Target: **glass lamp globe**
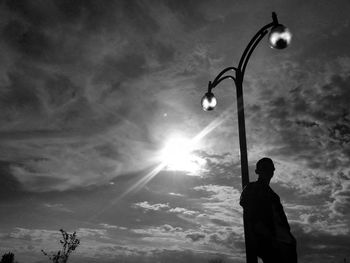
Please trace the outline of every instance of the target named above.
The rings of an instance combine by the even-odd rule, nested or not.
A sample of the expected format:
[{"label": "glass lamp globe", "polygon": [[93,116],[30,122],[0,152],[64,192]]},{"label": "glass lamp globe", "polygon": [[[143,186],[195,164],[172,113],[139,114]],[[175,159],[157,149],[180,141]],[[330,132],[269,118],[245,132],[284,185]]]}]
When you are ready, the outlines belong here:
[{"label": "glass lamp globe", "polygon": [[213,93],[209,92],[205,94],[202,99],[201,102],[203,110],[208,111],[210,111],[214,109],[217,103],[217,101]]},{"label": "glass lamp globe", "polygon": [[287,47],[290,44],[292,36],[291,31],[290,33],[289,29],[282,25],[277,25],[271,29],[269,36],[269,40],[271,48],[278,49],[283,49]]}]

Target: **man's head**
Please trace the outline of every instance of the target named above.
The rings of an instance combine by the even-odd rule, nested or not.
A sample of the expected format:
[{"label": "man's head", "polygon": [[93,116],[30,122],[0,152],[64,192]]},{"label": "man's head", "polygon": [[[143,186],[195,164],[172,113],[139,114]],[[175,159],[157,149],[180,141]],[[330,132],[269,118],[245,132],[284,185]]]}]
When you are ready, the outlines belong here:
[{"label": "man's head", "polygon": [[265,157],[257,161],[255,173],[259,175],[259,178],[264,179],[270,181],[274,173],[275,169],[273,161],[269,158]]}]

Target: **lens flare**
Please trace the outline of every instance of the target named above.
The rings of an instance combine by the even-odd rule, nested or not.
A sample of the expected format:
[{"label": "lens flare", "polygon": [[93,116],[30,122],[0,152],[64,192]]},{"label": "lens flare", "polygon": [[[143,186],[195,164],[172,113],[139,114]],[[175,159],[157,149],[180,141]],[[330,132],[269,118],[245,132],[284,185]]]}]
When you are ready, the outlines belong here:
[{"label": "lens flare", "polygon": [[[123,198],[128,195],[132,193],[136,192],[140,190],[158,174],[163,170],[167,168],[167,163],[163,161],[158,160],[158,164],[154,168],[137,180],[132,183],[131,186],[124,190],[123,192],[118,194],[115,198],[111,200],[103,207],[91,217],[90,216],[89,221],[95,220],[99,217],[106,211],[107,211]],[[202,130],[194,137],[188,141],[189,140],[185,140],[181,142],[185,145],[189,145],[190,149],[196,145],[201,142],[201,140],[226,121],[229,120],[236,110],[232,106],[223,112],[208,125]],[[169,160],[174,160],[173,157],[169,157],[172,156],[165,153],[169,150],[163,150],[163,153],[171,159]],[[170,141],[177,141],[176,136],[174,140],[170,140],[169,147],[172,148],[174,143]],[[200,163],[205,160],[201,161],[196,160],[201,164],[198,165],[202,165],[205,163]],[[178,156],[180,154],[179,152],[174,156]]]}]

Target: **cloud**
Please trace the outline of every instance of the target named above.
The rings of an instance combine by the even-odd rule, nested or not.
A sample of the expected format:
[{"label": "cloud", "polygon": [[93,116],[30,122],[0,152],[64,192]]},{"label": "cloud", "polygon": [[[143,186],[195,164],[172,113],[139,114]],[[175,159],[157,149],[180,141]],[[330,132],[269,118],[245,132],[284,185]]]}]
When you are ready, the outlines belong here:
[{"label": "cloud", "polygon": [[156,211],[163,210],[169,208],[169,204],[160,204],[162,203],[154,204],[149,204],[148,201],[143,201],[145,202],[141,202],[134,204],[135,207],[139,207],[142,208],[147,211],[151,211],[149,210]]},{"label": "cloud", "polygon": [[207,170],[203,172],[203,176],[210,177],[214,177],[213,180],[222,179],[231,179],[235,180],[235,182],[239,180],[239,178],[235,176],[236,166],[238,166],[238,159],[236,162],[236,159],[231,154],[227,152],[220,154],[211,154],[205,151],[199,151],[198,154],[206,161],[206,165],[205,166]]},{"label": "cloud", "polygon": [[[62,237],[60,232],[56,231],[41,229],[36,229],[16,228],[7,234],[3,234],[1,238],[1,242],[4,247],[9,247],[17,255],[22,255],[28,253],[34,253],[36,257],[42,256],[41,249],[44,249],[46,252],[55,251],[60,247],[59,241]],[[98,254],[106,256],[111,254],[115,255],[119,253],[122,255],[124,251],[133,251],[133,248],[129,248],[111,243],[111,239],[109,238],[105,229],[79,228],[77,231],[77,236],[81,243],[77,250],[78,254],[82,253],[86,256],[95,257],[99,257]],[[111,250],[107,249],[111,247]]]},{"label": "cloud", "polygon": [[19,228],[15,228],[15,230],[9,234],[9,236],[16,239],[20,239],[38,241],[48,240],[52,238],[53,237],[60,237],[60,233],[58,231],[54,231],[42,229],[31,229],[21,228],[17,227]]},{"label": "cloud", "polygon": [[133,229],[132,232],[139,234],[165,235],[170,235],[174,233],[180,233],[184,230],[180,227],[174,227],[168,224],[165,224],[157,227],[153,227],[142,229]]},{"label": "cloud", "polygon": [[343,182],[343,183],[336,191],[332,193],[332,197],[334,201],[330,204],[330,208],[333,216],[338,216],[346,218],[349,215],[350,211],[350,184],[348,180],[347,182]]},{"label": "cloud", "polygon": [[168,194],[174,196],[179,196],[180,197],[185,195],[179,193],[175,193],[172,192]]},{"label": "cloud", "polygon": [[211,243],[212,243],[216,245],[223,246],[229,249],[233,247],[237,250],[241,252],[243,252],[245,248],[245,246],[244,241],[241,236],[233,232],[228,232],[220,231],[220,232],[210,235],[209,239]]},{"label": "cloud", "polygon": [[308,166],[308,168],[315,169],[322,169],[327,171],[331,171],[338,167],[343,167],[348,158],[346,140],[347,142],[347,130],[348,122],[347,117],[348,113],[347,104],[349,97],[347,86],[349,80],[347,76],[335,75],[335,72],[330,72],[322,76],[322,81],[318,80],[322,73],[320,72],[309,72],[301,76],[292,76],[293,85],[289,86],[288,93],[274,90],[272,94],[266,97],[266,103],[260,103],[259,109],[251,119],[254,123],[254,126],[258,126],[261,132],[256,131],[264,138],[263,143],[271,143],[272,149],[269,154],[286,158],[290,158]]},{"label": "cloud", "polygon": [[[3,157],[18,162],[11,165],[11,171],[14,176],[26,190],[38,192],[57,190],[63,191],[75,188],[106,184],[118,175],[145,168],[150,164],[147,157],[155,153],[149,132],[149,124],[157,113],[160,104],[155,96],[142,96],[148,93],[150,84],[154,89],[154,83],[165,77],[156,75],[153,80],[145,83],[145,74],[150,78],[154,71],[161,70],[164,63],[169,63],[175,52],[173,45],[164,38],[157,35],[163,25],[164,16],[155,7],[138,3],[109,3],[102,6],[89,2],[71,4],[55,1],[50,4],[39,5],[29,2],[21,3],[8,1],[3,3],[4,13],[0,30],[4,40],[1,44],[1,49],[7,51],[11,65],[1,67],[3,80],[0,90],[0,107],[3,112],[1,119],[2,126],[1,137],[12,145],[3,146]],[[164,5],[159,5],[167,13],[173,12]],[[46,160],[36,161],[44,155]],[[8,155],[9,150],[13,152],[12,156]]]},{"label": "cloud", "polygon": [[132,206],[138,208],[139,207],[145,210],[146,211],[161,211],[169,213],[180,214],[187,216],[194,216],[198,214],[200,212],[196,211],[187,209],[182,207],[178,207],[172,208],[171,207],[169,204],[170,203],[163,204],[161,203],[151,204],[147,201],[142,202],[136,203]]},{"label": "cloud", "polygon": [[198,211],[189,210],[185,208],[179,207],[175,207],[177,208],[172,208],[168,210],[171,213],[179,213],[184,215],[191,216],[198,214]]},{"label": "cloud", "polygon": [[[231,222],[232,226],[232,218],[241,218],[242,213],[242,209],[239,204],[240,192],[235,188],[230,186],[216,185],[211,184],[209,185],[205,185],[194,187],[194,190],[199,191],[205,191],[209,193],[211,197],[202,198],[204,202],[203,201],[203,206],[206,210],[206,213],[213,219],[218,219],[227,222]],[[234,223],[242,223],[238,221]]]},{"label": "cloud", "polygon": [[105,229],[113,229],[111,230],[115,229],[122,230],[126,230],[129,228],[113,225],[112,225],[105,223],[100,223],[99,225]]},{"label": "cloud", "polygon": [[[337,235],[342,235],[349,232],[349,227],[345,219],[341,219],[335,220],[331,217],[329,217],[327,213],[327,209],[324,208],[317,211],[313,210],[307,212],[303,211],[298,213],[300,213],[297,219],[289,219],[289,221],[292,226],[292,232],[295,232],[294,226],[297,225],[296,230],[300,228],[307,234],[313,234],[317,233],[324,234],[328,234],[336,236]],[[294,217],[293,214],[292,212],[292,218]]]},{"label": "cloud", "polygon": [[107,230],[105,229],[100,229],[84,228],[80,228],[76,231],[78,236],[82,238],[90,237],[93,238],[100,238],[104,239],[108,238],[106,234],[107,234]]},{"label": "cloud", "polygon": [[193,242],[196,242],[200,240],[205,238],[205,235],[204,235],[200,233],[190,233],[192,234],[187,234],[186,237],[187,238],[191,239]]},{"label": "cloud", "polygon": [[[29,2],[21,3],[8,1],[3,3],[4,13],[1,30],[4,40],[0,47],[10,54],[11,66],[2,67],[3,83],[0,88],[0,106],[4,113],[1,119],[4,129],[0,132],[2,140],[11,143],[4,145],[2,157],[18,162],[10,166],[12,174],[26,190],[37,192],[54,191],[64,191],[80,187],[88,187],[105,184],[119,175],[144,169],[151,164],[148,157],[155,154],[156,147],[162,139],[158,134],[174,128],[172,122],[185,123],[182,107],[177,106],[183,99],[174,104],[174,98],[169,98],[169,90],[174,86],[190,82],[192,75],[180,76],[184,70],[197,74],[197,68],[207,57],[205,50],[183,37],[178,38],[174,31],[190,36],[208,22],[204,18],[191,24],[192,30],[183,24],[185,20],[194,21],[191,14],[182,15],[183,7],[173,4],[150,5],[143,3],[119,2],[99,6],[92,2],[76,3],[56,2],[40,5]],[[168,121],[163,122],[163,110],[168,112]],[[200,18],[202,10],[194,12]],[[184,65],[174,65],[174,61]]]},{"label": "cloud", "polygon": [[0,172],[1,174],[0,179],[0,183],[2,187],[1,191],[0,192],[0,196],[2,200],[6,201],[10,199],[14,199],[20,197],[23,193],[23,189],[20,184],[18,180],[11,174],[11,162],[7,162],[1,161],[0,164]]},{"label": "cloud", "polygon": [[[225,254],[227,261],[240,262],[243,257],[242,246],[243,242],[242,211],[238,203],[241,184],[235,98],[231,83],[224,83],[215,91],[219,104],[216,112],[202,113],[199,102],[209,79],[225,67],[237,62],[243,45],[257,26],[270,20],[270,12],[277,7],[280,20],[295,32],[291,47],[279,53],[262,44],[252,58],[245,76],[246,126],[251,179],[254,175],[254,162],[262,156],[271,156],[275,161],[277,170],[272,185],[281,196],[288,215],[301,242],[303,260],[309,262],[308,253],[314,257],[318,251],[332,254],[343,253],[348,242],[342,233],[348,233],[349,189],[349,102],[348,3],[340,0],[337,4],[325,2],[316,7],[308,3],[301,7],[291,2],[281,4],[237,2],[213,5],[210,1],[170,2],[112,1],[101,4],[94,1],[5,1],[1,2],[0,35],[0,103],[1,115],[0,146],[1,200],[14,202],[2,209],[10,212],[8,222],[17,215],[15,201],[26,196],[33,197],[27,207],[46,208],[34,215],[64,211],[67,201],[77,197],[74,220],[86,215],[84,200],[90,200],[89,209],[101,203],[106,196],[117,195],[135,178],[156,164],[153,159],[168,134],[177,130],[189,135],[195,135],[214,120],[221,124],[203,139],[197,153],[207,160],[203,177],[181,181],[182,175],[171,181],[162,174],[163,184],[157,177],[143,189],[113,203],[113,209],[104,210],[99,222],[111,222],[79,229],[85,241],[78,251],[85,262],[124,261],[204,262],[215,253]],[[43,229],[18,228],[6,234],[7,241],[2,241],[2,247],[31,251],[42,245],[40,240],[58,240]],[[55,249],[57,243],[44,244]],[[240,41],[232,41],[232,31],[235,36]],[[335,261],[325,256],[321,260]],[[100,196],[101,191],[111,191]],[[34,204],[41,199],[39,207]]]},{"label": "cloud", "polygon": [[[247,111],[251,113],[248,116],[247,127],[253,127],[248,132],[248,139],[251,143],[250,155],[252,160],[265,156],[270,156],[276,162],[276,172],[272,182],[277,189],[281,191],[282,200],[296,204],[310,204],[314,199],[314,207],[303,215],[310,220],[307,228],[311,231],[317,231],[311,226],[314,224],[330,233],[337,234],[348,231],[348,222],[346,218],[349,201],[347,197],[348,166],[349,158],[348,128],[349,124],[348,116],[349,112],[348,107],[349,93],[348,89],[349,79],[348,70],[349,64],[348,59],[333,58],[321,64],[322,58],[315,58],[305,63],[301,63],[301,59],[288,60],[278,69],[271,64],[270,68],[276,77],[272,79],[269,71],[266,76],[258,77],[252,85],[261,87],[260,91],[253,91],[259,100],[249,105]],[[291,210],[290,217],[295,216],[297,212]],[[299,196],[292,192],[297,191]],[[320,209],[315,209],[316,205]]]},{"label": "cloud", "polygon": [[8,248],[7,249],[14,252],[17,256],[17,253],[32,253],[36,251],[39,252],[44,248],[50,249],[54,249],[55,245],[57,248],[57,242],[61,237],[59,231],[54,231],[42,229],[31,229],[16,227],[16,228],[9,230],[5,233],[1,233],[0,238],[1,247],[4,249]]},{"label": "cloud", "polygon": [[[183,249],[185,241],[187,249],[199,250],[198,249],[212,252],[229,253],[227,249],[231,249],[233,243],[238,249],[243,241],[243,228],[241,220],[242,215],[241,209],[238,204],[240,194],[233,187],[212,184],[206,185],[194,186],[192,190],[185,195],[191,198],[189,208],[177,206],[183,203],[182,198],[180,200],[172,198],[165,204],[152,204],[148,202],[141,202],[136,204],[136,207],[140,207],[148,211],[148,209],[157,212],[158,217],[151,222],[146,219],[147,224],[141,228],[129,229],[134,233],[141,235],[140,239],[144,242],[155,243],[162,247],[166,243],[174,248]],[[181,221],[173,220],[171,224],[161,224],[163,216],[176,213]],[[235,202],[238,206],[236,211],[231,209]],[[197,184],[203,183],[204,178],[197,179]],[[235,239],[227,237],[231,232]],[[237,258],[242,251],[240,249],[236,254]],[[187,244],[188,240],[192,243]],[[197,209],[188,209],[194,207]],[[182,227],[175,227],[177,225]]]},{"label": "cloud", "polygon": [[[295,230],[295,234],[297,239],[297,249],[299,258],[304,260],[313,261],[317,260],[321,262],[330,262],[328,261],[335,258],[341,260],[347,257],[347,249],[349,242],[348,236],[340,233],[336,234],[314,231],[316,232],[308,232],[306,233],[300,228],[296,225],[293,225]],[[319,256],[322,255],[322,257]]]},{"label": "cloud", "polygon": [[64,205],[59,203],[57,204],[47,203],[42,204],[47,208],[55,211],[62,212],[73,213],[73,211],[65,207],[64,206]]}]

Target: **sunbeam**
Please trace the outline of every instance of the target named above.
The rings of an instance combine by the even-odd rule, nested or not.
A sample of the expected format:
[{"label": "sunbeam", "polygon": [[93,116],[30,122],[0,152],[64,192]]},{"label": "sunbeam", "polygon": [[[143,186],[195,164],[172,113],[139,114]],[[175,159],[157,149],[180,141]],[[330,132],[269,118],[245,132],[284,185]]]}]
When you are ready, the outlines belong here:
[{"label": "sunbeam", "polygon": [[[141,189],[150,181],[161,171],[166,168],[168,164],[167,161],[163,160],[153,169],[142,177],[142,178],[138,180],[122,193],[117,197],[110,201],[110,203],[89,219],[92,220],[98,218],[105,211],[114,205],[120,200],[127,195],[133,192],[137,192]],[[226,121],[235,113],[232,106],[231,106],[222,113],[210,123],[202,130],[188,142],[191,146],[192,150],[203,138],[209,134]]]}]

